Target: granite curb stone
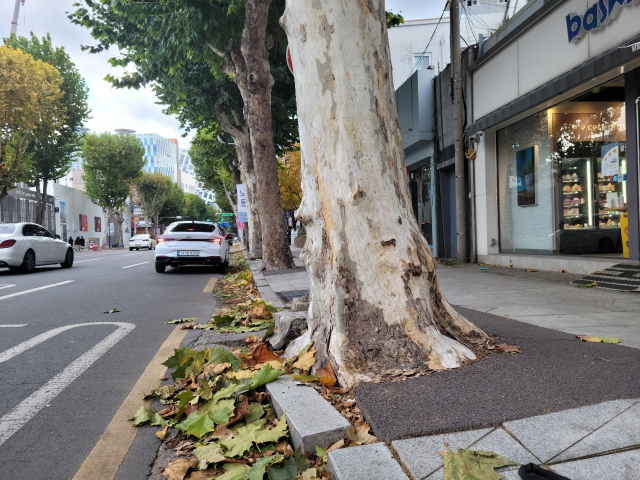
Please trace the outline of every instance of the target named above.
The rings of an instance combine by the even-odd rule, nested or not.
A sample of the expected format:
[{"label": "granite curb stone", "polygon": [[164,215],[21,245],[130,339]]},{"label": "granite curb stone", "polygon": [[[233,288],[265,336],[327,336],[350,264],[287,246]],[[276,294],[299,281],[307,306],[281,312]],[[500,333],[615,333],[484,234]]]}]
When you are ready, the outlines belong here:
[{"label": "granite curb stone", "polygon": [[405,474],[400,465],[393,457],[390,451],[383,442],[368,445],[339,449],[328,454],[327,471],[337,480],[409,480],[409,477]]},{"label": "granite curb stone", "polygon": [[278,418],[285,412],[294,449],[301,447],[305,452],[315,453],[315,447],[327,448],[337,441],[347,437],[347,431],[350,424],[335,408],[309,385],[300,385],[289,376],[285,375],[264,386],[270,395],[272,405]]}]

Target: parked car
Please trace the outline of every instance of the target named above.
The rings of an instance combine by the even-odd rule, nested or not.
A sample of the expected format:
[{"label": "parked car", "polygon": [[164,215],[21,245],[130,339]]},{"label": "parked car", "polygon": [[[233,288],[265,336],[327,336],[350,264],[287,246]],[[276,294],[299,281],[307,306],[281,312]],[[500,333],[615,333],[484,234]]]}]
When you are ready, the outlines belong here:
[{"label": "parked car", "polygon": [[150,250],[156,248],[156,240],[152,238],[150,234],[137,234],[132,237],[129,242],[129,251],[136,250],[140,250],[140,248],[147,248]]},{"label": "parked car", "polygon": [[217,224],[209,222],[183,221],[172,223],[162,235],[158,237],[155,255],[155,268],[157,273],[164,273],[167,265],[174,267],[181,265],[210,265],[220,267],[223,272],[227,270],[229,259],[229,249],[228,240],[234,237],[230,234],[226,235]]},{"label": "parked car", "polygon": [[31,273],[36,266],[59,264],[64,268],[70,268],[73,264],[74,258],[73,249],[68,243],[56,238],[43,227],[33,223],[0,223],[0,268],[7,268],[21,271],[25,273]]}]

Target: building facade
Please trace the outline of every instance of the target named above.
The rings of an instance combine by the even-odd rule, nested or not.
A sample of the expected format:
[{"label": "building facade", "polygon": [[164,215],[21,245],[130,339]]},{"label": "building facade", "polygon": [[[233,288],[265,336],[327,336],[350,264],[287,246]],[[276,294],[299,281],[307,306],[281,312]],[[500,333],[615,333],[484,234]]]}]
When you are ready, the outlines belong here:
[{"label": "building facade", "polygon": [[193,164],[187,148],[181,148],[179,158],[179,167],[181,178],[181,180],[179,184],[185,193],[190,193],[198,195],[201,198],[208,204],[215,204],[215,196],[213,192],[203,188],[203,183],[196,180]]},{"label": "building facade", "polygon": [[178,168],[178,146],[176,142],[164,138],[159,135],[152,133],[137,134],[133,133],[140,141],[145,149],[144,157],[147,163],[143,166],[143,171],[150,173],[159,172],[168,177],[176,184],[178,180],[177,166]]},{"label": "building facade", "polygon": [[473,203],[475,207],[477,228],[475,232],[478,260],[486,263],[521,266],[536,262],[544,268],[586,273],[626,259],[640,260],[638,164],[638,108],[640,93],[640,2],[627,0],[596,1],[592,0],[533,0],[473,53],[468,69],[472,96],[468,102],[466,137],[471,140],[476,153]]}]

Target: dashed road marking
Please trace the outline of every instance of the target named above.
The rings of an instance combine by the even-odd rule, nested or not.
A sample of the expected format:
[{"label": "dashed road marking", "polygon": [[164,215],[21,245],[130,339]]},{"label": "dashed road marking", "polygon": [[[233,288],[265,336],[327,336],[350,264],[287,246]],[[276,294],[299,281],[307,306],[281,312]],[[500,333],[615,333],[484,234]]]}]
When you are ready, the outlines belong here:
[{"label": "dashed road marking", "polygon": [[54,329],[37,336],[4,352],[0,353],[0,363],[4,362],[43,342],[48,339],[70,329],[83,326],[106,325],[116,325],[118,329],[70,364],[61,372],[29,396],[9,412],[0,418],[0,446],[21,428],[43,408],[97,360],[131,331],[135,328],[135,324],[118,322],[96,322],[71,325]]},{"label": "dashed road marking", "polygon": [[0,284],[0,290],[3,289],[14,287],[17,285],[9,284]]},{"label": "dashed road marking", "polygon": [[79,263],[91,262],[93,261],[102,260],[103,258],[101,257],[99,258],[97,258],[85,260],[75,261],[74,264]]},{"label": "dashed road marking", "polygon": [[203,291],[203,293],[212,293],[215,287],[217,282],[217,278],[211,278],[205,287]]},{"label": "dashed road marking", "polygon": [[74,282],[73,280],[69,280],[67,281],[61,282],[31,289],[18,292],[0,297],[0,300],[2,300],[21,295],[54,287],[67,284]]},{"label": "dashed road marking", "polygon": [[7,324],[3,325],[0,325],[0,328],[15,328],[27,326],[27,324]]},{"label": "dashed road marking", "polygon": [[143,262],[136,264],[131,265],[122,267],[121,268],[125,269],[130,268],[141,265],[145,264],[150,263],[148,260],[147,262]]}]

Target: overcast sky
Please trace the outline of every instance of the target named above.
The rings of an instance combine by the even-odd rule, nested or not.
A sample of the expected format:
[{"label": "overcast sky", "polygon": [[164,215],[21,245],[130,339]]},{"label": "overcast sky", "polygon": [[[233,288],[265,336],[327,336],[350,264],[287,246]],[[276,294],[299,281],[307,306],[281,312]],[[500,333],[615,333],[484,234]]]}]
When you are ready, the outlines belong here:
[{"label": "overcast sky", "polygon": [[[99,54],[91,54],[81,51],[80,46],[94,43],[87,29],[71,24],[65,12],[74,10],[73,4],[77,0],[25,0],[25,5],[21,7],[18,23],[18,35],[27,37],[32,30],[39,38],[50,32],[54,46],[64,46],[84,78],[90,90],[89,103],[92,118],[86,123],[87,127],[96,132],[113,131],[117,128],[131,128],[140,133],[156,133],[166,138],[179,138],[181,146],[186,146],[195,132],[190,133],[187,138],[180,137],[185,132],[179,129],[179,123],[175,118],[162,113],[162,107],[156,104],[153,92],[148,88],[137,90],[115,89],[103,78],[109,73],[113,74],[118,72],[107,63],[107,59],[115,53],[110,51]],[[386,8],[403,15],[406,20],[439,17],[446,0],[387,0]],[[9,36],[15,0],[0,0],[0,39]]]}]

